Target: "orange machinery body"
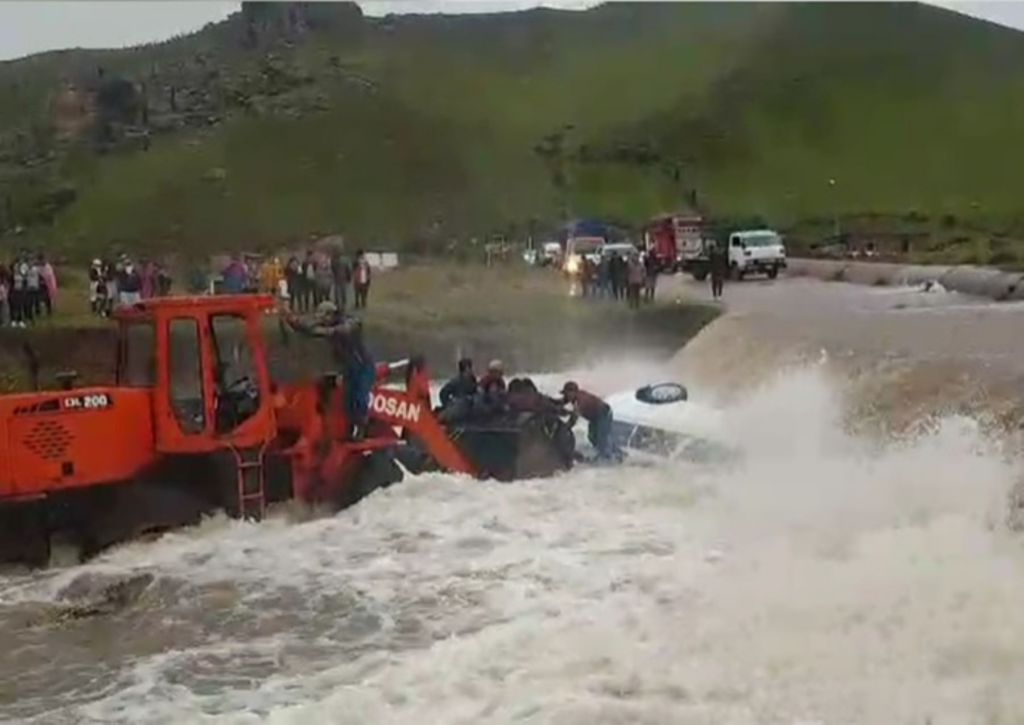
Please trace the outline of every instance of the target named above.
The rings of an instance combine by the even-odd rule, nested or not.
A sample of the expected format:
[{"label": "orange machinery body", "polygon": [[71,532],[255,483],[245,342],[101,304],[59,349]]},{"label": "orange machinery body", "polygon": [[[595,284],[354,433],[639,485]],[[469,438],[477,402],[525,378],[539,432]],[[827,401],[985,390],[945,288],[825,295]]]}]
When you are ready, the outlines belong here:
[{"label": "orange machinery body", "polygon": [[68,391],[0,396],[0,448],[4,453],[0,458],[0,498],[33,498],[53,491],[111,481],[126,481],[139,475],[157,457],[152,421],[151,391],[142,389],[125,389],[106,387],[92,387]]},{"label": "orange machinery body", "polygon": [[[371,424],[363,441],[347,441],[349,426],[343,403],[344,380],[334,374],[299,383],[279,384],[270,378],[262,329],[275,300],[268,295],[237,295],[153,299],[118,311],[117,385],[0,396],[0,514],[22,503],[44,505],[53,498],[79,506],[82,493],[157,478],[176,486],[195,471],[230,471],[209,486],[220,490],[216,504],[259,519],[270,496],[316,501],[355,500],[347,494],[361,468],[374,455],[406,444],[410,435],[417,439],[444,470],[474,475],[474,469],[431,412],[428,374],[421,364],[378,365],[378,380],[370,396]],[[405,389],[384,382],[398,368],[405,369]],[[192,493],[204,494],[202,482],[191,481]],[[223,490],[234,491],[225,501]],[[245,374],[231,371],[240,365]]]},{"label": "orange machinery body", "polygon": [[[451,472],[475,475],[475,470],[432,413],[429,394],[429,379],[425,369],[414,366],[407,371],[405,390],[383,383],[395,366],[378,365],[377,375],[379,383],[372,390],[369,403],[371,424],[364,440],[356,442],[344,441],[350,424],[345,414],[343,387],[336,385],[324,391],[323,386],[306,383],[280,386],[275,396],[275,408],[280,442],[295,441],[283,449],[291,458],[295,497],[304,501],[336,500],[339,486],[344,487],[350,467],[362,456],[371,451],[404,445],[405,439],[398,431],[408,431],[424,442],[441,467]],[[324,451],[325,440],[336,443]]]},{"label": "orange machinery body", "polygon": [[[111,387],[92,387],[70,390],[0,396],[0,462],[0,501],[32,499],[62,490],[131,480],[145,473],[163,455],[156,447],[152,390]],[[346,462],[368,451],[404,444],[396,429],[409,428],[427,440],[435,457],[448,471],[473,475],[473,469],[434,417],[429,403],[393,387],[376,385],[371,396],[372,435],[360,442],[344,441],[349,424],[344,414],[342,387],[333,389],[323,406],[315,382],[281,385],[273,397],[275,426],[261,442],[280,444],[289,440],[294,442],[277,450],[292,456],[296,499],[315,500],[323,497],[313,480],[341,481]],[[335,442],[324,456],[323,441]],[[208,441],[201,441],[198,448],[209,450]]]}]

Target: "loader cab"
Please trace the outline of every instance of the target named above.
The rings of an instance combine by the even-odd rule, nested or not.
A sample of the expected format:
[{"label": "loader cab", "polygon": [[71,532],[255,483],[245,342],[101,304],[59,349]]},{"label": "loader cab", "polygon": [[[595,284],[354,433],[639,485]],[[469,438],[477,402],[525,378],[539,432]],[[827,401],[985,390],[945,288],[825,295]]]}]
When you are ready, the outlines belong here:
[{"label": "loader cab", "polygon": [[119,386],[151,388],[156,449],[164,453],[199,453],[228,448],[249,448],[262,446],[274,437],[276,428],[261,324],[265,311],[273,307],[273,298],[263,295],[227,295],[223,296],[160,298],[119,310],[116,314],[120,325],[117,372]]}]

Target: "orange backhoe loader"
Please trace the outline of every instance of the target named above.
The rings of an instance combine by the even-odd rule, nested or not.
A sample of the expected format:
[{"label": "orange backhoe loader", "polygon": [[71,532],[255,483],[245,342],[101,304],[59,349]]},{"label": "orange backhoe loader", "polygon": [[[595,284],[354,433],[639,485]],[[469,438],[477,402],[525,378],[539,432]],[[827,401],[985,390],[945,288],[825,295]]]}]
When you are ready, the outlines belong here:
[{"label": "orange backhoe loader", "polygon": [[[331,373],[306,382],[279,384],[270,378],[263,332],[264,322],[275,301],[268,295],[161,298],[117,311],[119,330],[116,383],[112,386],[75,388],[73,374],[61,376],[61,389],[0,396],[0,561],[46,564],[53,539],[72,541],[86,557],[118,541],[199,521],[202,514],[221,508],[236,516],[260,519],[269,503],[293,498],[343,507],[403,477],[395,455],[412,446],[431,468],[483,477],[490,474],[456,439],[467,432],[445,430],[431,410],[428,372],[420,359],[380,366],[370,402],[370,423],[364,439],[349,442],[344,435],[350,429],[342,403],[344,379]],[[387,383],[387,377],[404,370],[404,385]]]}]

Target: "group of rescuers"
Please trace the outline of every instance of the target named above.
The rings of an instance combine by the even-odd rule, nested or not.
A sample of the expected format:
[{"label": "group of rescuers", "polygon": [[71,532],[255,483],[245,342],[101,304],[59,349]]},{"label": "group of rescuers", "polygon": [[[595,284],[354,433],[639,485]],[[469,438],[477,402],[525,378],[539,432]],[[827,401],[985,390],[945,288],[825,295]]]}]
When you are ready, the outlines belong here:
[{"label": "group of rescuers", "polygon": [[569,416],[567,424],[571,429],[580,417],[588,422],[588,438],[595,449],[599,459],[616,460],[621,457],[612,440],[613,415],[610,406],[598,396],[581,388],[574,380],[566,382],[561,391],[562,397],[558,399],[542,395],[530,378],[513,378],[506,386],[503,365],[499,360],[491,360],[485,374],[477,380],[471,359],[465,357],[459,361],[457,374],[442,387],[439,394],[441,406],[439,416],[442,422],[448,424],[491,420],[507,413],[536,413]]},{"label": "group of rescuers", "polygon": [[[492,420],[509,412],[549,413],[568,416],[567,424],[571,429],[580,417],[588,422],[588,438],[602,460],[617,460],[622,457],[612,441],[613,414],[610,406],[598,396],[581,388],[574,380],[564,383],[560,400],[541,394],[529,378],[515,378],[506,385],[502,363],[497,360],[491,361],[485,374],[477,380],[471,359],[463,358],[458,363],[458,373],[441,388],[439,419],[447,425]],[[312,318],[301,318],[288,309],[283,311],[284,320],[299,333],[327,340],[332,358],[345,380],[345,408],[351,424],[350,439],[359,440],[365,436],[369,413],[369,398],[376,376],[376,364],[363,339],[363,327],[359,318],[342,312],[333,302],[323,301]]]}]

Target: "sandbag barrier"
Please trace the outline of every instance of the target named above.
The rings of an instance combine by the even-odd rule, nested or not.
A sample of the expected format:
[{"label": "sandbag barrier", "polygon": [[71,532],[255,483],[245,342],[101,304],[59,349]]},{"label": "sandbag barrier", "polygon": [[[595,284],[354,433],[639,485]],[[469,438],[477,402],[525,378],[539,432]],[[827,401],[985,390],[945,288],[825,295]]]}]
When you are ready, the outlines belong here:
[{"label": "sandbag barrier", "polygon": [[789,258],[788,263],[788,275],[793,276],[805,276],[826,281],[839,281],[871,286],[920,286],[930,282],[939,284],[945,289],[998,301],[1013,300],[1024,300],[1024,273],[1003,271],[996,269],[965,265],[953,266],[908,265],[840,260]]}]

